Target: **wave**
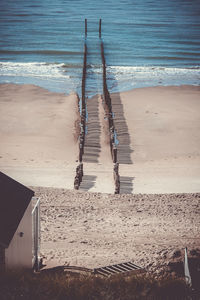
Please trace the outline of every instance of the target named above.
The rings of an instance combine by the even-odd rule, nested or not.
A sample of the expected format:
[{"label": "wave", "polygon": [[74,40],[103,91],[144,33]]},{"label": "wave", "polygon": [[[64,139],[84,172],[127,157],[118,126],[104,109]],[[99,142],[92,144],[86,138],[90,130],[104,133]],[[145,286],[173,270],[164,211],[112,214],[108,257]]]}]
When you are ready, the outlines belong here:
[{"label": "wave", "polygon": [[128,90],[134,88],[150,86],[165,85],[178,85],[185,84],[200,85],[200,67],[196,66],[193,68],[179,68],[156,66],[107,66],[107,77],[111,91],[121,91]]},{"label": "wave", "polygon": [[33,84],[49,90],[55,92],[60,92],[68,94],[71,92],[77,91],[79,88],[81,80],[78,72],[74,76],[74,70],[79,70],[73,68],[63,63],[58,63],[36,62],[0,62],[0,83],[5,83],[28,84]]},{"label": "wave", "polygon": [[186,76],[191,75],[197,76],[200,75],[200,66],[191,67],[185,68],[172,67],[152,66],[107,66],[107,72],[115,74],[116,76],[121,75],[125,75],[123,76],[129,75],[136,76],[151,75],[162,74],[167,76],[168,75],[174,75],[181,74]]},{"label": "wave", "polygon": [[57,78],[68,78],[70,77],[63,68],[66,65],[63,63],[56,63],[36,62],[29,62],[25,63],[19,62],[0,62],[0,75],[3,76],[17,76],[30,77],[34,77]]},{"label": "wave", "polygon": [[8,54],[23,55],[28,54],[26,55],[35,54],[56,56],[59,55],[82,55],[82,52],[80,51],[69,51],[51,50],[19,50],[21,51],[15,50],[0,50],[0,54]]},{"label": "wave", "polygon": [[[43,62],[0,62],[0,82],[29,83],[33,83],[57,92],[76,91],[80,91],[81,86],[82,68],[82,64],[51,63]],[[125,91],[135,88],[162,85],[178,85],[185,84],[200,85],[200,66],[190,67],[186,68],[155,66],[137,66],[107,65],[107,77],[108,87],[111,92]],[[88,64],[87,69],[87,83],[86,90],[91,96],[97,93],[97,85],[100,91],[102,87],[102,68],[101,64]]]},{"label": "wave", "polygon": [[[82,64],[71,64],[52,62],[54,63],[44,62],[0,62],[0,75],[10,75],[14,74],[19,76],[23,74],[26,76],[31,75],[39,76],[56,77],[70,77],[67,73],[68,71],[77,73],[76,69],[82,73]],[[185,68],[172,67],[154,66],[126,66],[118,65],[114,66],[109,64],[107,67],[107,74],[115,76],[116,78],[120,76],[125,76],[125,79],[127,76],[138,77],[145,76],[149,75],[154,76],[162,74],[167,76],[170,75],[183,75],[187,77],[190,76],[200,76],[200,66],[197,66]],[[94,73],[96,72],[97,74],[102,72],[101,64],[88,64],[87,66],[88,72]]]}]

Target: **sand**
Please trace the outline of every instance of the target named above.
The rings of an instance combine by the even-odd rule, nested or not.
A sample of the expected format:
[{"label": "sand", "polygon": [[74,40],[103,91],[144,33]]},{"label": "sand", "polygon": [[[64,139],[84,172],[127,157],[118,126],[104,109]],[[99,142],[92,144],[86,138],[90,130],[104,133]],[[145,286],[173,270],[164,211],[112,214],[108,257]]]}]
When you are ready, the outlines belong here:
[{"label": "sand", "polygon": [[27,185],[37,186],[73,188],[73,183],[78,154],[78,144],[77,125],[78,113],[77,96],[73,95],[67,96],[63,94],[53,93],[39,87],[31,85],[0,84],[0,109],[1,113],[0,122],[0,138],[1,142],[0,153],[0,165],[1,171]]},{"label": "sand", "polygon": [[[200,238],[199,234],[200,222],[200,194],[132,195],[113,195],[97,193],[80,192],[58,189],[35,188],[36,193],[41,199],[41,224],[42,236],[41,251],[47,266],[66,265],[93,268],[124,262],[132,261],[149,272],[155,272],[159,274],[169,269],[169,263],[180,261],[183,263],[184,249],[187,245],[189,257],[194,249],[200,248]],[[177,258],[175,253],[180,251],[180,255]]]},{"label": "sand", "polygon": [[85,138],[84,154],[83,157],[84,173],[83,180],[80,186],[80,190],[94,192],[98,191],[106,193],[113,193],[114,189],[113,170],[113,163],[111,157],[109,142],[109,134],[107,120],[105,120],[105,114],[103,106],[101,95],[97,95],[87,100],[87,109],[88,115],[87,130],[87,134]]},{"label": "sand", "polygon": [[[121,193],[194,193],[200,191],[200,91],[200,87],[190,86],[173,87],[158,87],[137,89],[130,91],[111,95],[115,120],[115,125],[119,142],[118,149],[118,158],[120,165],[119,171],[121,178]],[[0,108],[1,112],[0,125],[0,167],[2,171],[22,182],[26,185],[72,189],[78,155],[77,129],[78,123],[78,104],[76,95],[67,96],[63,94],[52,93],[39,87],[27,85],[0,84]],[[88,134],[86,141],[85,154],[83,158],[85,175],[81,189],[85,191],[110,193],[114,192],[113,175],[113,165],[109,149],[107,120],[105,120],[101,96],[88,99]]]},{"label": "sand", "polygon": [[[125,176],[130,178],[129,183],[133,193],[192,193],[200,191],[200,96],[200,87],[190,86],[170,87],[157,87],[138,89],[118,94],[112,95],[113,110],[117,118],[116,129],[119,133],[119,140],[124,146],[119,152],[120,172],[120,176]],[[125,153],[126,160],[123,164],[123,153]],[[125,129],[120,133],[121,128]]]},{"label": "sand", "polygon": [[[87,143],[90,154],[84,156],[84,178],[80,191],[72,191],[78,155],[78,128],[79,118],[77,102],[77,96],[52,93],[42,88],[30,85],[0,84],[0,141],[0,167],[1,171],[33,189],[41,199],[41,252],[48,265],[59,265],[68,264],[92,268],[131,260],[150,271],[159,271],[174,259],[177,250],[181,250],[180,261],[183,257],[183,249],[187,246],[189,251],[200,247],[199,229],[200,221],[200,157],[200,116],[200,88],[193,86],[144,88],[112,95],[113,110],[115,117],[115,125],[119,142],[118,151],[118,159],[120,163],[121,195],[113,195],[114,188],[112,174],[113,165],[109,149],[107,120],[105,120],[101,96],[96,96],[88,105],[90,119],[88,124],[90,132],[87,138]],[[91,141],[96,143],[97,147],[91,151]]]}]

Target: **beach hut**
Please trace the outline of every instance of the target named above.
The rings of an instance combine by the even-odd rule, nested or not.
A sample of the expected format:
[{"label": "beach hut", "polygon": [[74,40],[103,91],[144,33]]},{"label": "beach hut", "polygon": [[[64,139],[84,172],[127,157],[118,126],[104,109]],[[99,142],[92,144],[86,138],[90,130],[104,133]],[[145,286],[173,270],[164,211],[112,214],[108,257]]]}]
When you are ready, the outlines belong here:
[{"label": "beach hut", "polygon": [[34,192],[28,188],[4,174],[5,173],[0,172],[0,273],[12,269],[30,269],[38,264],[39,244],[39,202],[38,200],[32,210]]}]

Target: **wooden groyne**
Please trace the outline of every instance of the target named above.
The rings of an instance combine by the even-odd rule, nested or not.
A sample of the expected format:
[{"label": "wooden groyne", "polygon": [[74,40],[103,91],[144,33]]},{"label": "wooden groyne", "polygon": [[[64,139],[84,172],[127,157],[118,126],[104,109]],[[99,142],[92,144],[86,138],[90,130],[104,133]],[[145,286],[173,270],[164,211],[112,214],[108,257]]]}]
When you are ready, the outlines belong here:
[{"label": "wooden groyne", "polygon": [[80,106],[80,116],[81,114],[80,130],[79,149],[79,161],[82,162],[82,158],[84,151],[85,134],[86,126],[86,105],[85,92],[86,78],[86,74],[87,56],[87,46],[85,41],[84,48],[84,60],[83,64],[82,83],[82,94]]},{"label": "wooden groyne", "polygon": [[115,143],[115,134],[112,109],[112,104],[110,94],[108,90],[107,84],[106,73],[106,65],[104,51],[104,46],[102,40],[101,42],[101,55],[102,59],[103,75],[103,93],[104,105],[106,116],[108,120],[110,136],[110,148],[113,161],[114,159],[113,150]]},{"label": "wooden groyne", "polygon": [[[85,32],[84,53],[82,75],[82,94],[81,99],[79,103],[80,117],[80,124],[79,147],[79,164],[76,169],[76,173],[74,181],[74,188],[78,190],[82,182],[83,174],[83,154],[84,156],[84,162],[98,163],[99,154],[101,150],[101,146],[100,141],[98,138],[100,134],[101,130],[99,122],[98,99],[97,95],[92,98],[91,101],[87,100],[87,108],[86,105],[86,88],[87,66],[87,56],[88,52],[87,45],[87,20],[85,20]],[[110,150],[113,163],[113,176],[115,188],[115,194],[120,194],[120,186],[119,165],[117,157],[116,133],[114,124],[112,107],[112,103],[110,95],[107,84],[106,71],[106,63],[104,51],[104,46],[103,42],[101,38],[101,27],[102,23],[100,18],[99,25],[99,34],[101,49],[102,68],[103,78],[103,99],[105,114],[108,121],[110,146]],[[90,123],[86,118],[86,114],[90,112]],[[86,120],[88,123],[86,129]],[[87,130],[87,136],[85,135]],[[88,112],[86,112],[88,108]],[[91,179],[91,175],[89,178]]]},{"label": "wooden groyne", "polygon": [[103,76],[103,91],[104,107],[107,119],[108,119],[109,130],[110,138],[110,148],[112,159],[114,164],[113,173],[115,185],[115,194],[119,194],[120,192],[120,182],[119,169],[119,165],[117,161],[117,148],[115,140],[116,138],[116,133],[114,124],[112,106],[112,102],[108,88],[107,84],[106,67],[106,63],[104,50],[104,46],[103,42],[101,38],[101,20],[100,18],[99,25],[99,37],[101,40],[101,56],[102,60]]},{"label": "wooden groyne", "polygon": [[82,181],[83,175],[83,164],[82,162],[77,166],[76,171],[76,175],[74,181],[74,187],[77,191],[78,190],[80,185]]},{"label": "wooden groyne", "polygon": [[75,189],[79,189],[79,187],[82,181],[83,173],[83,165],[82,161],[84,152],[85,136],[86,128],[86,100],[85,91],[86,83],[87,63],[87,40],[86,42],[87,34],[87,19],[85,19],[85,32],[84,51],[83,63],[82,76],[82,85],[81,89],[82,93],[80,102],[79,106],[80,116],[81,116],[80,121],[80,126],[79,145],[79,164],[76,169],[76,173],[74,181],[74,187]]}]

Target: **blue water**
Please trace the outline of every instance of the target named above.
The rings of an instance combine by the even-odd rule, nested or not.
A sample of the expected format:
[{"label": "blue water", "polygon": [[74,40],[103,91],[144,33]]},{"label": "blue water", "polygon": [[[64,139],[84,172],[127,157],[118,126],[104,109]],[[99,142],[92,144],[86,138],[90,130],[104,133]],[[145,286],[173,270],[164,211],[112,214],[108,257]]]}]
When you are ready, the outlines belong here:
[{"label": "blue water", "polygon": [[88,18],[88,32],[87,41],[89,53],[88,58],[88,70],[87,91],[89,96],[101,91],[101,79],[102,73],[100,51],[100,42],[98,36],[98,26],[99,18],[102,18],[102,38],[104,42],[106,59],[108,67],[108,85],[111,92],[126,90],[137,87],[161,85],[182,84],[200,85],[200,0],[105,0],[53,0],[1,0],[0,5],[0,82],[29,83],[39,85],[53,91],[69,93],[74,90],[80,92],[83,56],[84,30],[84,19]]}]

